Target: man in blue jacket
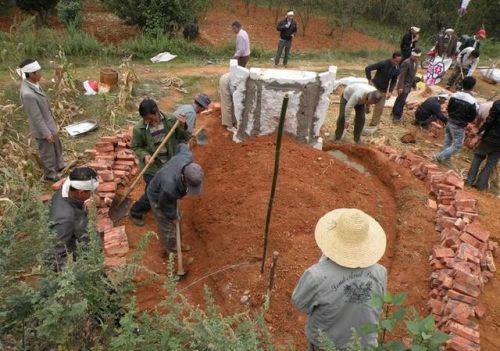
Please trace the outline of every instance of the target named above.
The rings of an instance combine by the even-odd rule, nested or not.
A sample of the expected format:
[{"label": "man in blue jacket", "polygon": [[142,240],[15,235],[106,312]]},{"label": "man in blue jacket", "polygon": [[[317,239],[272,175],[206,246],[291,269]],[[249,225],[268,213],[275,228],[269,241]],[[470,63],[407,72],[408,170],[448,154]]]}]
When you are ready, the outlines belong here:
[{"label": "man in blue jacket", "polygon": [[277,24],[277,29],[280,33],[280,38],[277,51],[275,58],[275,66],[278,66],[281,58],[283,49],[285,49],[285,52],[283,61],[283,65],[286,67],[288,62],[289,54],[292,45],[292,41],[293,37],[297,34],[297,22],[293,19],[294,15],[294,11],[290,10],[284,19]]},{"label": "man in blue jacket", "polygon": [[[198,196],[201,194],[204,175],[203,170],[199,164],[193,162],[193,156],[187,144],[183,143],[179,145],[178,153],[169,160],[155,175],[151,181],[147,189],[147,193],[149,201],[159,228],[160,237],[166,251],[167,255],[176,251],[176,224],[179,219],[179,210],[177,206],[177,201],[187,195],[194,196]],[[187,245],[182,245],[182,251],[189,251],[190,247]]]}]

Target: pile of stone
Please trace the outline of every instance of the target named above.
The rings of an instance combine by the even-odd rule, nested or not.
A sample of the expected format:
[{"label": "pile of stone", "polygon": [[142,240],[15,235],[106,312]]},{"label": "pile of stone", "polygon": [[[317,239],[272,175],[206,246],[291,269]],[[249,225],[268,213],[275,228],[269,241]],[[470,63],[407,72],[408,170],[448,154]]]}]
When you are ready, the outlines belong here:
[{"label": "pile of stone", "polygon": [[430,280],[430,298],[427,304],[441,330],[450,334],[451,338],[446,344],[445,351],[469,351],[480,350],[480,336],[477,318],[483,318],[487,307],[479,302],[479,297],[485,284],[492,278],[496,270],[494,258],[500,256],[499,244],[489,239],[490,233],[478,222],[477,199],[463,189],[464,183],[460,176],[451,170],[443,171],[436,165],[410,152],[400,154],[394,149],[384,145],[379,149],[395,162],[409,168],[420,179],[426,181],[432,193],[437,199],[428,199],[428,206],[436,209],[435,228],[440,234],[439,243],[433,247],[430,262],[432,269]]},{"label": "pile of stone", "polygon": [[[130,148],[130,143],[132,135],[132,127],[129,127],[127,131],[113,136],[103,136],[96,144],[94,149],[85,150],[85,154],[90,157],[90,162],[85,165],[96,170],[99,176],[99,185],[97,189],[97,194],[100,200],[98,203],[96,227],[97,232],[102,235],[105,257],[105,263],[106,267],[114,267],[122,265],[126,263],[125,255],[129,252],[129,246],[128,241],[124,226],[115,227],[109,216],[109,207],[117,192],[118,186],[127,186],[139,172],[138,166],[139,162],[136,156]],[[57,191],[63,184],[65,179],[61,180],[53,184],[52,188]]]}]

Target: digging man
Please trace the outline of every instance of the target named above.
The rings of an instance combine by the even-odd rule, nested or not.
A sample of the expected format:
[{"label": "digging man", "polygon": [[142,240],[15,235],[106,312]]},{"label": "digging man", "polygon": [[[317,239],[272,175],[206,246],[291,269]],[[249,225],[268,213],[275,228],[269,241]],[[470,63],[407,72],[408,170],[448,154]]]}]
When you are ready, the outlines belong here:
[{"label": "digging man", "polygon": [[[201,195],[204,173],[200,165],[193,162],[193,156],[187,144],[181,143],[177,154],[168,161],[156,174],[151,181],[147,190],[147,195],[160,232],[160,237],[166,253],[168,255],[177,251],[176,240],[176,225],[180,218],[180,210],[177,203],[182,198],[187,195],[195,197]],[[189,245],[181,244],[182,251],[190,251]]]},{"label": "digging man", "polygon": [[347,86],[342,95],[339,108],[339,116],[337,120],[337,126],[335,132],[335,141],[339,141],[342,137],[344,133],[344,129],[348,126],[348,122],[353,110],[355,111],[354,132],[354,140],[357,144],[361,143],[361,135],[365,122],[366,107],[369,105],[378,103],[382,98],[382,94],[375,88],[368,84],[362,83],[355,83]]},{"label": "digging man", "polygon": [[58,128],[56,123],[47,97],[39,83],[41,79],[41,67],[39,63],[32,59],[25,59],[19,66],[17,72],[22,78],[20,93],[21,100],[25,111],[28,116],[28,120],[32,136],[36,140],[43,169],[45,180],[56,182],[60,178],[58,172],[62,171],[66,166],[63,159],[63,151],[61,142],[58,135]]}]

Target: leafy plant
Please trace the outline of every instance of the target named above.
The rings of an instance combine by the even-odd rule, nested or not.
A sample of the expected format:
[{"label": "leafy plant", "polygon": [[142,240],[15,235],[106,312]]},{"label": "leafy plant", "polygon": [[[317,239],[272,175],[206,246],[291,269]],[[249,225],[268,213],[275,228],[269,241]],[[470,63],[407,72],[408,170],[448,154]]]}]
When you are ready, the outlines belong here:
[{"label": "leafy plant", "polygon": [[59,1],[56,7],[58,16],[67,28],[80,28],[81,24],[82,16],[82,5],[81,0],[59,0]]},{"label": "leafy plant", "polygon": [[16,5],[21,9],[30,13],[36,13],[37,17],[37,23],[40,25],[47,25],[48,21],[48,16],[50,12],[56,5],[58,0],[16,0]]}]

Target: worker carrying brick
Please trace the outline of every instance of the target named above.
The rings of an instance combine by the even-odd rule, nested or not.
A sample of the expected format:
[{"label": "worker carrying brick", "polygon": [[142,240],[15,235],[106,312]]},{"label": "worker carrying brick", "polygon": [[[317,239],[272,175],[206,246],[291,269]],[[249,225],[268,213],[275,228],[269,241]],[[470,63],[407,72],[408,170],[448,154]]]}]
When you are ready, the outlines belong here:
[{"label": "worker carrying brick", "polygon": [[441,108],[448,100],[449,96],[446,92],[440,92],[437,96],[433,96],[426,99],[417,109],[415,113],[415,124],[425,128],[429,126],[431,122],[438,120],[446,124],[448,119],[443,112]]},{"label": "worker carrying brick", "polygon": [[[489,112],[489,116],[478,132],[482,134],[480,143],[474,152],[474,156],[468,175],[466,182],[467,185],[472,186],[482,191],[488,189],[489,179],[500,158],[500,100],[494,101],[494,103]],[[486,163],[480,173],[479,168],[486,158]]]},{"label": "worker carrying brick", "polygon": [[[193,156],[187,144],[181,143],[177,154],[170,159],[156,174],[151,181],[147,190],[147,195],[157,223],[161,240],[167,255],[176,251],[176,225],[180,218],[180,210],[177,206],[177,201],[187,195],[194,197],[201,195],[204,173],[200,165],[193,162]],[[181,244],[182,251],[190,251],[189,245]]]},{"label": "worker carrying brick", "polygon": [[58,172],[62,171],[66,166],[63,157],[63,150],[61,142],[58,135],[58,128],[47,97],[39,83],[42,77],[40,64],[36,61],[32,59],[24,59],[16,70],[22,79],[20,91],[20,96],[24,111],[28,116],[28,121],[32,137],[36,140],[45,180],[54,182],[60,179]]},{"label": "worker carrying brick", "polygon": [[[315,240],[323,255],[319,261],[304,272],[292,294],[292,301],[296,308],[307,315],[306,333],[309,343],[309,351],[320,351],[320,331],[332,341],[339,350],[349,345],[353,330],[365,324],[378,324],[381,310],[369,306],[368,302],[373,294],[384,296],[387,284],[387,273],[385,267],[377,263],[382,257],[386,248],[386,236],[384,230],[375,219],[360,210],[343,208],[334,210],[324,215],[318,222],[315,229]],[[362,347],[377,346],[377,333],[361,336]]]},{"label": "worker carrying brick", "polygon": [[345,129],[348,125],[349,120],[353,110],[355,111],[354,132],[354,140],[357,144],[361,143],[360,137],[364,127],[366,110],[367,106],[373,104],[377,104],[382,98],[382,94],[377,89],[370,85],[365,83],[353,83],[346,87],[341,97],[339,109],[339,115],[335,132],[334,140],[339,141],[342,137]]},{"label": "worker carrying brick", "polygon": [[84,245],[88,243],[89,239],[87,231],[88,219],[87,208],[91,206],[90,201],[92,193],[97,189],[99,183],[96,171],[89,167],[74,168],[61,187],[53,196],[50,208],[50,227],[55,233],[55,240],[56,242],[54,251],[56,268],[58,270],[62,269],[69,253],[73,255],[73,259],[76,259],[77,249],[77,245]]},{"label": "worker carrying brick", "polygon": [[[176,154],[177,149],[179,142],[184,142],[188,140],[189,136],[187,118],[183,113],[178,113],[176,117],[172,115],[167,115],[161,112],[154,100],[147,98],[140,103],[139,109],[139,113],[142,119],[134,126],[131,143],[131,148],[137,156],[142,169],[148,163],[151,157],[175,123],[178,119],[180,123],[171,139],[165,144],[164,148],[145,172],[143,178],[145,185],[145,192],[134,204],[131,208],[129,214],[130,218],[135,225],[140,226],[144,226],[144,221],[143,216],[151,209],[146,191],[150,182],[158,170],[171,158]],[[195,125],[191,114],[191,125]],[[189,111],[188,107],[182,110]]]}]

